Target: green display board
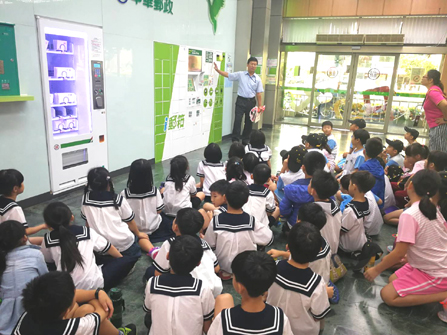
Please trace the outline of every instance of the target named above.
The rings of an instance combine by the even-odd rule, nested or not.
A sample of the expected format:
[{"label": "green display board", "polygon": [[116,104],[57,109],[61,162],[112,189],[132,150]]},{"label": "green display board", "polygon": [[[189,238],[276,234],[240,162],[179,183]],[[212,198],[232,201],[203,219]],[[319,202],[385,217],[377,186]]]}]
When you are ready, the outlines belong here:
[{"label": "green display board", "polygon": [[5,23],[0,23],[0,96],[19,96],[20,94],[19,78],[18,73],[17,58],[14,25]]}]

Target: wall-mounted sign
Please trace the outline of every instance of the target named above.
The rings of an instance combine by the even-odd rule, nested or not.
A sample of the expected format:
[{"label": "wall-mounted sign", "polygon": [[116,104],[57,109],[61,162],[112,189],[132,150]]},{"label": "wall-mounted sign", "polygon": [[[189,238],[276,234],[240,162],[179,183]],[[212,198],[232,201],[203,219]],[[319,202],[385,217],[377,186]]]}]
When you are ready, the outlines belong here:
[{"label": "wall-mounted sign", "polygon": [[375,68],[371,68],[368,72],[368,78],[372,80],[376,80],[380,77],[380,73],[379,69]]},{"label": "wall-mounted sign", "polygon": [[[173,14],[173,1],[171,0],[131,0],[134,1],[136,5],[142,3],[142,5],[148,8],[151,8],[156,11],[162,12],[168,14]],[[128,3],[130,1],[128,0],[118,0],[119,3],[124,4]]]}]

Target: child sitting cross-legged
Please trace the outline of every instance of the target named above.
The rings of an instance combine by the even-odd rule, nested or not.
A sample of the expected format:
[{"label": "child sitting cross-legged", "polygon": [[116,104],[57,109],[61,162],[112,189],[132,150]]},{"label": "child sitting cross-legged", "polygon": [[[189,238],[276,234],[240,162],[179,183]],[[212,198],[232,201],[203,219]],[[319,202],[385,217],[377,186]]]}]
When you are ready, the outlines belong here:
[{"label": "child sitting cross-legged", "polygon": [[212,216],[218,215],[223,212],[227,212],[227,207],[226,192],[230,183],[227,180],[223,179],[215,182],[210,186],[211,199],[211,203],[204,203],[203,208],[208,213],[212,212]]},{"label": "child sitting cross-legged", "polygon": [[307,222],[301,222],[293,227],[290,232],[288,238],[288,247],[292,257],[288,260],[278,261],[277,266],[278,272],[275,281],[268,291],[267,303],[277,306],[283,309],[290,321],[292,330],[294,334],[318,335],[320,328],[320,322],[330,311],[329,299],[325,281],[321,276],[313,272],[309,267],[309,262],[314,260],[320,251],[322,242],[322,236],[316,227]]},{"label": "child sitting cross-legged", "polygon": [[207,335],[243,334],[293,335],[289,320],[281,308],[272,305],[264,302],[267,291],[274,281],[277,271],[274,260],[265,253],[258,251],[244,251],[235,257],[231,266],[234,274],[233,283],[234,290],[242,296],[241,305],[235,306],[232,296],[229,294],[220,295],[216,300],[215,313],[215,317]]},{"label": "child sitting cross-legged", "polygon": [[353,199],[347,204],[342,216],[342,222],[339,248],[345,252],[353,252],[361,250],[367,241],[364,225],[365,218],[370,214],[370,210],[368,201],[365,195],[372,188],[375,183],[375,178],[369,171],[360,171],[351,175],[351,178],[349,188],[349,193]]},{"label": "child sitting cross-legged", "polygon": [[177,237],[171,238],[163,243],[154,261],[152,266],[147,269],[143,279],[147,280],[154,276],[158,276],[165,273],[169,273],[172,267],[167,257],[174,241],[180,236],[192,236],[200,242],[203,250],[203,255],[199,264],[193,268],[191,274],[194,278],[201,279],[204,285],[208,286],[212,291],[215,297],[222,292],[222,284],[221,280],[216,274],[220,269],[216,256],[207,242],[199,238],[198,235],[204,223],[204,219],[200,212],[192,208],[185,208],[178,211],[177,216],[173,223],[173,230]]},{"label": "child sitting cross-legged", "polygon": [[29,335],[101,335],[136,335],[136,326],[131,324],[119,329],[115,328],[109,320],[113,313],[113,306],[112,302],[106,293],[100,289],[94,290],[76,290],[72,278],[68,272],[53,271],[31,280],[23,291],[23,305],[25,310],[18,322],[12,334]]},{"label": "child sitting cross-legged", "polygon": [[256,245],[261,246],[270,246],[273,242],[273,234],[269,227],[261,223],[254,217],[243,211],[242,207],[248,202],[249,192],[248,186],[243,182],[239,181],[235,181],[229,185],[226,193],[226,197],[228,204],[228,210],[214,217],[209,226],[205,234],[205,239],[214,250],[222,270],[220,275],[223,280],[230,280],[232,271],[231,263],[236,255],[243,251],[250,250],[256,250]]},{"label": "child sitting cross-legged", "polygon": [[185,235],[177,237],[172,243],[169,252],[166,256],[170,263],[171,268],[169,273],[149,279],[145,291],[144,309],[148,314],[145,319],[146,326],[150,329],[149,335],[179,335],[183,334],[194,335],[201,335],[207,333],[214,313],[214,298],[211,289],[205,285],[200,279],[194,278],[190,273],[200,264],[203,254],[203,249],[199,240],[192,236]]}]

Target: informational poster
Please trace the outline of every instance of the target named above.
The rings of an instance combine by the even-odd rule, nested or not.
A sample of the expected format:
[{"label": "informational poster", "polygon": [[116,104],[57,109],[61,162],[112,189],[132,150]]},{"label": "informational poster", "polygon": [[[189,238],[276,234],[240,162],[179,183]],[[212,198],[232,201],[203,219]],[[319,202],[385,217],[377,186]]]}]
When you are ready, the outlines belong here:
[{"label": "informational poster", "polygon": [[425,68],[421,68],[417,67],[419,68],[412,68],[411,71],[410,84],[420,84],[425,71]]}]

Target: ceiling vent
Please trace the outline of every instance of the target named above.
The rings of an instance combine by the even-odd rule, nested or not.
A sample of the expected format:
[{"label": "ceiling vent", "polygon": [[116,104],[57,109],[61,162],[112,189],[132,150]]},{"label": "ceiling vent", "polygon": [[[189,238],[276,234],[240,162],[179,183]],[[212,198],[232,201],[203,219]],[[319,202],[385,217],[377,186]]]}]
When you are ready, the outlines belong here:
[{"label": "ceiling vent", "polygon": [[316,34],[316,44],[327,45],[403,45],[405,34],[369,34],[365,35],[361,34]]},{"label": "ceiling vent", "polygon": [[365,37],[365,45],[403,45],[404,43],[404,34],[367,34],[369,35],[364,35]]}]

